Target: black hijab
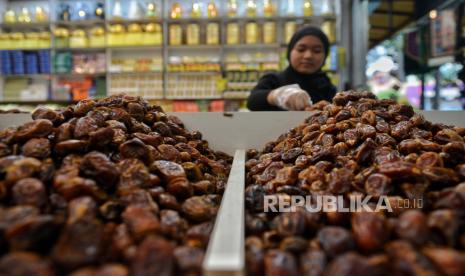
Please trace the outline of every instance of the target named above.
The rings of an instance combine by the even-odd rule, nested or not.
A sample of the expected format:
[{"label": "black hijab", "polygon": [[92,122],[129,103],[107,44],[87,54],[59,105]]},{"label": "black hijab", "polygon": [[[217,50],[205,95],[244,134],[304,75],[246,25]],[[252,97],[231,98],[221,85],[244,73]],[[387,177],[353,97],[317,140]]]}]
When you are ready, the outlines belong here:
[{"label": "black hijab", "polygon": [[290,53],[300,39],[306,36],[313,36],[318,38],[322,42],[325,53],[325,61],[329,51],[329,41],[327,37],[319,28],[311,26],[307,26],[296,32],[292,37],[288,45],[287,52],[287,57],[289,65],[283,72],[278,75],[278,77],[283,84],[292,84],[296,83],[304,90],[308,92],[314,103],[323,100],[331,101],[336,92],[336,88],[331,83],[329,79],[325,73],[321,71],[321,68],[316,72],[312,74],[303,74],[296,71],[292,66],[290,60]]}]

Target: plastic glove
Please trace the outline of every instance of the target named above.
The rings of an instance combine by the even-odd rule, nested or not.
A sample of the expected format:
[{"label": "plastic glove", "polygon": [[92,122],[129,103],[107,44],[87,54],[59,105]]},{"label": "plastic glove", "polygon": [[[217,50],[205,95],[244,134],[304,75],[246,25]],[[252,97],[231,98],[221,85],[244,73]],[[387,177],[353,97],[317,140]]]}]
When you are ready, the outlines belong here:
[{"label": "plastic glove", "polygon": [[298,84],[293,84],[291,85],[283,86],[276,89],[271,92],[271,102],[275,105],[284,109],[289,110],[303,110],[307,107],[312,105],[311,99],[306,91],[302,90]]}]

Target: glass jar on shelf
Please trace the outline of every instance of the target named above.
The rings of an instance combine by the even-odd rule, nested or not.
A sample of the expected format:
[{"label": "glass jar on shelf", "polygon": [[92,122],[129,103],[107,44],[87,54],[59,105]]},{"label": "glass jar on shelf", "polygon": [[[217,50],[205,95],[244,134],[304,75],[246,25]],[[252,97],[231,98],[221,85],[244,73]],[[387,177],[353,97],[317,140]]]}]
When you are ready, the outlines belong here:
[{"label": "glass jar on shelf", "polygon": [[245,28],[245,43],[248,44],[254,44],[258,43],[259,32],[259,28],[257,23],[255,22],[247,22]]},{"label": "glass jar on shelf", "polygon": [[202,3],[200,2],[195,2],[195,0],[192,4],[190,16],[192,17],[190,18],[201,18],[202,16],[202,8],[201,10]]},{"label": "glass jar on shelf", "polygon": [[35,9],[35,21],[38,22],[47,22],[48,20],[48,15],[44,8],[40,6],[36,6]]},{"label": "glass jar on shelf", "polygon": [[247,0],[246,9],[246,13],[247,17],[252,17],[252,18],[257,16],[257,8],[256,1],[254,0]]},{"label": "glass jar on shelf", "polygon": [[263,5],[263,14],[265,17],[269,17],[277,15],[276,14],[276,6],[273,2],[273,0],[264,0]]},{"label": "glass jar on shelf", "polygon": [[219,31],[219,24],[217,23],[209,23],[208,22],[207,27],[206,44],[211,45],[215,45],[219,44],[219,40],[220,36]]},{"label": "glass jar on shelf", "polygon": [[34,49],[39,48],[39,33],[35,32],[29,32],[25,33],[25,38],[24,42],[23,47],[27,49]]},{"label": "glass jar on shelf", "polygon": [[16,14],[14,10],[10,9],[6,11],[5,12],[3,18],[4,23],[13,24],[11,23],[16,23]]},{"label": "glass jar on shelf", "polygon": [[180,24],[171,24],[169,27],[169,41],[170,45],[181,45],[182,43],[182,28]]},{"label": "glass jar on shelf", "polygon": [[263,24],[263,33],[262,31],[263,37],[263,43],[267,44],[271,44],[276,43],[276,23],[272,21],[268,21]]},{"label": "glass jar on shelf", "polygon": [[10,35],[7,33],[0,33],[0,49],[9,49],[11,48]]},{"label": "glass jar on shelf", "polygon": [[207,6],[207,17],[210,18],[217,18],[218,16],[218,10],[215,3],[215,0],[210,0],[210,1]]},{"label": "glass jar on shelf", "polygon": [[187,45],[196,45],[200,44],[200,29],[198,24],[194,23],[191,23],[187,25],[186,38]]},{"label": "glass jar on shelf", "polygon": [[180,19],[182,16],[182,8],[180,3],[176,2],[172,4],[170,12],[170,18],[173,19]]},{"label": "glass jar on shelf", "polygon": [[330,43],[332,44],[336,42],[336,27],[334,22],[332,21],[325,21],[321,26],[322,31],[326,34]]},{"label": "glass jar on shelf", "polygon": [[239,23],[234,22],[232,23],[228,23],[226,26],[226,44],[239,44],[239,36],[240,38],[239,29]]},{"label": "glass jar on shelf", "polygon": [[296,22],[292,21],[289,21],[285,23],[285,43],[288,43],[293,35],[296,31],[297,30],[297,26]]}]

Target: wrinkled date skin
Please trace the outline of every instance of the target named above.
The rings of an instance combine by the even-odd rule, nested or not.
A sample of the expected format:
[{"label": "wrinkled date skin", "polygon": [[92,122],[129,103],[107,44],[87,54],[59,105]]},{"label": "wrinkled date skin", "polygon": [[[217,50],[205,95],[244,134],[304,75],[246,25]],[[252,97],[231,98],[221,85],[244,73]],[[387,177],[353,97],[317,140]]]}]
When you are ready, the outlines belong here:
[{"label": "wrinkled date skin", "polygon": [[[465,237],[463,233],[465,200],[465,128],[430,123],[409,105],[399,104],[392,100],[378,100],[372,93],[348,91],[335,94],[332,103],[320,101],[307,110],[315,112],[301,124],[281,135],[277,140],[268,142],[261,151],[255,150],[248,151],[246,166],[246,185],[245,192],[246,262],[248,275],[465,275]],[[328,203],[318,204],[317,199],[324,200],[319,196],[338,196],[341,204],[329,210],[332,205]],[[354,205],[366,199],[365,206],[358,209]]]},{"label": "wrinkled date skin", "polygon": [[[151,105],[140,97],[116,95],[99,100],[87,99],[61,110],[53,110],[41,107],[32,113],[33,121],[18,127],[13,127],[0,131],[0,275],[40,275],[44,276],[63,275],[201,275],[204,256],[227,181],[232,159],[228,154],[211,150],[200,132],[187,130],[179,118],[164,113],[161,107]],[[296,150],[287,152],[286,160],[295,160],[300,153]]]}]

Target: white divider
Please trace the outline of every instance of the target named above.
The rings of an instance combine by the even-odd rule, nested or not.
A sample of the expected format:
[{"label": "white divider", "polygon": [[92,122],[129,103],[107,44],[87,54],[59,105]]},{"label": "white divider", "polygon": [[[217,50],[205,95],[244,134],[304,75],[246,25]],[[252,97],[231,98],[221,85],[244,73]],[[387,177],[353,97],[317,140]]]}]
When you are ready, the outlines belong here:
[{"label": "white divider", "polygon": [[245,173],[245,150],[236,150],[230,174],[213,230],[209,243],[203,266],[203,272],[205,276],[221,276],[230,275],[239,276],[244,275],[245,256],[244,249],[244,197]]}]

